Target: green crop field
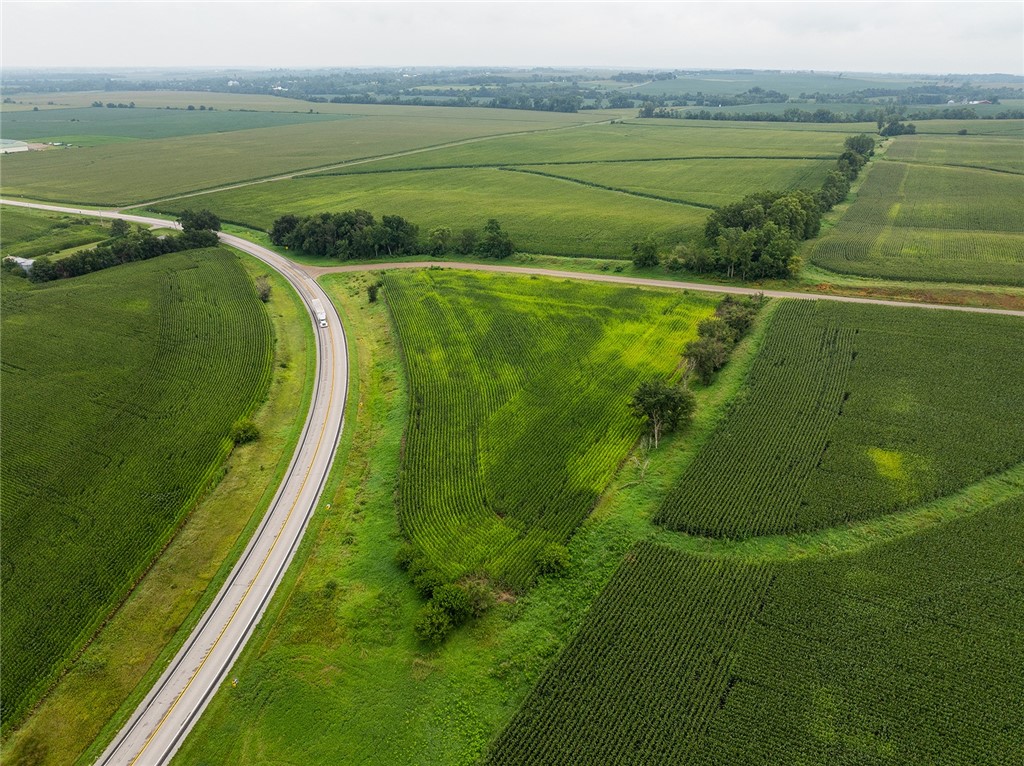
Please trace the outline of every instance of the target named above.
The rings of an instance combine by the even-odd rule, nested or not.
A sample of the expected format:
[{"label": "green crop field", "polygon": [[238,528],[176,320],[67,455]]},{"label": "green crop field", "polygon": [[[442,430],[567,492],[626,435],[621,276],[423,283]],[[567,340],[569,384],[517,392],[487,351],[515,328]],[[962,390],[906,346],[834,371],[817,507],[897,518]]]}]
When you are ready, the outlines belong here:
[{"label": "green crop field", "polygon": [[774,315],[768,336],[735,407],[668,497],[656,520],[672,529],[701,535],[739,537],[810,530],[898,511],[947,494],[1024,460],[1024,419],[1015,416],[1014,403],[1024,399],[1024,358],[1005,350],[1024,346],[1024,325],[1016,318],[817,302],[794,302],[783,305]]},{"label": "green crop field", "polygon": [[217,249],[171,255],[36,287],[8,274],[2,279],[4,421],[2,479],[2,637],[4,660],[0,685],[5,721],[15,721],[50,683],[132,586],[201,494],[217,479],[217,470],[231,448],[231,426],[253,410],[267,391],[272,349],[272,327],[251,280],[234,255]]},{"label": "green crop field", "polygon": [[409,107],[388,112],[383,109],[346,111],[360,118],[189,136],[127,142],[59,151],[25,152],[4,157],[4,195],[99,205],[125,205],[252,179],[492,135],[543,130],[595,120],[595,116],[468,109],[453,110]]},{"label": "green crop field", "polygon": [[1024,505],[1019,496],[976,515],[842,557],[773,564],[710,560],[647,543],[631,551],[572,642],[540,681],[491,750],[489,764],[702,764],[839,764],[1017,764],[1024,732],[1020,706],[1024,682],[1015,670],[1024,660],[1021,549],[1024,544]]},{"label": "green crop field", "polygon": [[685,241],[699,232],[709,211],[705,209],[588,187],[569,181],[491,168],[475,168],[389,173],[359,174],[290,179],[155,205],[155,209],[168,214],[199,205],[210,209],[226,220],[269,231],[274,219],[285,214],[305,215],[362,208],[376,215],[401,215],[419,226],[423,234],[436,226],[449,226],[455,233],[466,227],[481,228],[489,218],[498,218],[520,251],[565,255],[589,255],[627,259],[632,242],[651,234],[668,243]]},{"label": "green crop field", "polygon": [[969,135],[974,136],[984,135],[1024,137],[1024,120],[1018,119],[995,120],[991,119],[979,119],[975,120],[929,120],[916,123],[917,134],[956,134],[961,130],[967,130]]},{"label": "green crop field", "polygon": [[486,276],[425,271],[387,273],[384,283],[408,370],[411,402],[399,486],[399,515],[406,535],[448,579],[479,573],[522,590],[534,579],[536,555],[549,543],[564,543],[583,520],[641,432],[627,405],[639,381],[673,373],[683,344],[695,335],[696,322],[712,313],[712,299],[508,276]]},{"label": "green crop field", "polygon": [[[978,283],[1024,284],[1024,217],[1018,204],[1024,190],[1024,175],[972,168],[885,161],[877,161],[870,170],[854,201],[832,229],[809,247],[811,262],[837,272],[889,278]],[[899,137],[891,149],[896,157],[915,152],[941,162],[951,150],[939,151],[954,140],[950,138],[939,139],[939,146],[919,143],[926,137]],[[1008,157],[1004,139],[991,139],[995,163]],[[975,144],[958,154],[977,162],[984,162],[981,144]],[[908,150],[899,149],[904,138],[915,139]]]},{"label": "green crop field", "polygon": [[939,165],[963,166],[1004,171],[1024,174],[1024,145],[1018,137],[910,135],[900,137],[886,152],[885,159]]},{"label": "green crop field", "polygon": [[3,244],[2,255],[27,258],[33,258],[100,241],[110,237],[110,226],[95,219],[5,206],[0,211],[0,240]]},{"label": "green crop field", "polygon": [[735,202],[754,189],[786,190],[799,188],[814,190],[821,186],[826,174],[834,163],[830,160],[742,159],[698,159],[671,161],[594,163],[523,168],[527,171],[576,180],[582,183],[701,206],[717,206]]},{"label": "green crop field", "polygon": [[348,115],[271,112],[243,112],[239,111],[135,108],[130,109],[106,108],[73,108],[20,112],[4,116],[2,127],[3,138],[27,141],[62,141],[75,143],[79,137],[90,140],[97,137],[125,139],[155,139],[281,126],[345,119]]}]

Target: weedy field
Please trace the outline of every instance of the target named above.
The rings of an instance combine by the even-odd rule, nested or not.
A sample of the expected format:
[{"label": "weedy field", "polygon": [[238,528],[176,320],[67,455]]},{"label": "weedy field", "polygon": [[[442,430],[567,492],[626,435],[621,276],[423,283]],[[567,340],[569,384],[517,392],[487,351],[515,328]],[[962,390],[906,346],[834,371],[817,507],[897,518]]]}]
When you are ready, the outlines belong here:
[{"label": "weedy field", "polygon": [[699,535],[737,537],[806,531],[899,511],[957,491],[960,487],[1024,461],[1024,421],[1016,415],[1016,403],[1024,399],[1024,361],[1006,349],[1024,347],[1024,325],[1016,318],[821,302],[789,302],[776,311],[766,341],[752,369],[747,384],[727,418],[667,498],[656,520],[672,529]]},{"label": "weedy field", "polygon": [[478,574],[522,591],[535,579],[537,555],[550,543],[564,544],[590,511],[597,498],[640,435],[639,425],[628,410],[629,397],[643,379],[669,376],[678,364],[680,348],[695,335],[697,322],[710,315],[715,301],[705,296],[686,296],[516,277],[423,271],[387,273],[383,283],[408,371],[411,403],[399,480],[398,512],[403,531],[447,580]]},{"label": "weedy field", "polygon": [[3,570],[2,634],[4,665],[1,690],[6,721],[16,721],[30,703],[51,683],[138,578],[198,498],[216,480],[218,468],[231,449],[233,424],[253,411],[267,391],[272,349],[271,325],[248,274],[228,251],[209,250],[176,254],[37,287],[9,274],[3,277],[3,325],[4,457],[2,471]]},{"label": "weedy field", "polygon": [[809,248],[811,262],[837,272],[887,278],[1024,285],[1024,219],[1018,202],[1024,192],[1024,175],[1020,171],[1020,142],[1015,139],[963,137],[901,136],[895,139],[884,161],[875,161],[856,197],[834,227]]}]

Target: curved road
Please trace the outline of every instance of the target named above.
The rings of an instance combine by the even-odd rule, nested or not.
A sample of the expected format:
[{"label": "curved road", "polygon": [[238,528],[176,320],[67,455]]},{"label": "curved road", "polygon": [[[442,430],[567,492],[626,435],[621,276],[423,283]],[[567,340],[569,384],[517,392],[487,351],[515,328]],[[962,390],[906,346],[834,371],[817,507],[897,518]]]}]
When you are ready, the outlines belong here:
[{"label": "curved road", "polygon": [[[225,585],[191,636],[154,687],[99,760],[100,765],[168,763],[218,687],[256,625],[290,561],[320,496],[334,457],[342,426],[348,371],[344,331],[335,308],[314,278],[321,273],[435,267],[546,275],[552,277],[721,293],[747,294],[761,292],[770,297],[829,300],[845,302],[1024,316],[1024,311],[981,308],[797,292],[756,289],[491,264],[472,264],[438,261],[359,264],[335,267],[303,267],[241,237],[220,233],[221,242],[258,257],[287,278],[308,304],[318,297],[328,312],[328,328],[317,328],[317,372],[312,404],[298,447],[285,478],[266,515]],[[176,227],[166,220],[112,212],[1,200],[3,204],[98,217],[115,218],[162,227]]]},{"label": "curved road", "polygon": [[[287,473],[265,516],[222,589],[178,654],[97,763],[106,765],[141,764],[148,766],[168,763],[226,675],[251,634],[295,552],[324,487],[343,427],[348,375],[346,340],[340,318],[329,298],[311,276],[296,268],[294,263],[266,249],[238,237],[221,233],[220,241],[259,258],[287,278],[308,306],[318,298],[327,312],[328,327],[320,328],[311,311],[316,337],[317,366],[310,411]],[[114,218],[163,227],[176,226],[164,220],[108,212],[0,201],[4,203],[76,214]]]}]

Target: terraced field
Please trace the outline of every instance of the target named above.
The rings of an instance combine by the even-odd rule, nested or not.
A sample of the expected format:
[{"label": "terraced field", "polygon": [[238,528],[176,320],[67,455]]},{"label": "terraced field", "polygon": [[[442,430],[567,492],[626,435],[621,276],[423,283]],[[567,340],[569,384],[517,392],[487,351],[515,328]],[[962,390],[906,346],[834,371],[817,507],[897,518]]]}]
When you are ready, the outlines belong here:
[{"label": "terraced field", "polygon": [[[906,136],[897,138],[887,154],[891,159],[874,163],[855,200],[834,228],[810,246],[810,261],[837,272],[885,278],[1024,285],[1024,216],[1017,201],[1024,195],[1024,176],[1018,170],[1021,144],[1018,139]],[[915,159],[915,163],[897,162],[896,158]],[[979,167],[954,167],[950,165],[975,165]]]},{"label": "terraced field", "polygon": [[3,276],[3,363],[4,419],[2,480],[3,566],[2,637],[4,657],[0,688],[6,721],[17,721],[24,709],[47,687],[139,577],[201,494],[218,478],[217,469],[232,447],[231,426],[254,409],[267,390],[273,341],[270,322],[249,277],[232,254],[218,249],[175,254],[34,288],[16,277]]},{"label": "terraced field", "polygon": [[411,404],[399,484],[399,515],[404,532],[448,580],[479,572],[519,590],[528,586],[535,575],[534,558],[548,543],[565,543],[590,510],[598,496],[639,436],[639,423],[629,414],[628,401],[639,382],[653,376],[667,377],[675,370],[683,344],[695,335],[696,322],[712,313],[712,299],[516,277],[423,271],[386,273],[384,283],[408,370]]},{"label": "terraced field", "polygon": [[1024,502],[1018,497],[963,519],[899,540],[872,546],[852,555],[793,563],[719,562],[645,543],[630,552],[573,641],[549,669],[492,748],[488,764],[778,764],[1015,764],[1024,734],[1020,705],[1024,684],[1015,669],[1024,659],[1024,644],[1016,627],[1024,620],[1023,578],[1019,552],[1024,543]]},{"label": "terraced field", "polygon": [[742,537],[812,530],[899,511],[939,497],[1024,460],[1024,421],[1015,415],[1024,396],[1024,359],[1006,349],[1024,347],[1024,324],[1013,318],[819,302],[791,302],[780,306],[739,401],[664,502],[656,520],[671,529],[715,537]]}]

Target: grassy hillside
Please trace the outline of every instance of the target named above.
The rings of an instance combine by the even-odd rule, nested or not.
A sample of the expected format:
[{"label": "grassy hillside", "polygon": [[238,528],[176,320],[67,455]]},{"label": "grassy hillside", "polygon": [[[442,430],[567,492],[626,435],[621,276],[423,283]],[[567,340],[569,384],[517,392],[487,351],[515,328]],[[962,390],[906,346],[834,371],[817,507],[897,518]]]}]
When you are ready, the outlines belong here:
[{"label": "grassy hillside", "polygon": [[8,275],[3,278],[3,365],[4,417],[2,483],[2,634],[4,661],[0,684],[6,722],[16,722],[23,711],[47,687],[139,577],[198,498],[218,477],[218,468],[231,449],[231,426],[254,409],[267,391],[272,347],[271,325],[250,278],[232,254],[218,249],[177,254],[36,287]]},{"label": "grassy hillside", "polygon": [[875,161],[854,201],[835,226],[810,247],[811,262],[837,272],[885,278],[1024,285],[1024,220],[1018,202],[1024,192],[1024,176],[1015,170],[1020,161],[1005,139],[940,138],[910,136],[897,138],[890,150],[892,158],[911,159],[915,162]]},{"label": "grassy hillside", "polygon": [[480,573],[522,590],[535,576],[534,560],[548,543],[564,543],[584,518],[641,432],[628,407],[629,396],[642,380],[673,373],[683,344],[695,335],[696,322],[710,314],[715,303],[708,298],[515,277],[422,271],[388,273],[384,283],[408,370],[411,402],[399,484],[399,513],[404,533],[448,579]]},{"label": "grassy hillside", "polygon": [[819,302],[785,303],[773,317],[768,338],[755,363],[741,399],[667,499],[656,520],[671,529],[709,536],[742,537],[816,529],[902,510],[943,495],[1024,460],[1024,422],[1015,413],[1024,393],[1024,359],[1008,350],[1024,346],[1024,325],[1016,318]]},{"label": "grassy hillside", "polygon": [[496,764],[773,764],[1014,764],[1024,730],[1019,708],[1024,686],[1015,669],[1024,659],[1024,646],[1017,627],[1024,618],[1020,549],[1024,542],[1024,504],[1019,496],[980,513],[894,542],[878,544],[851,555],[792,563],[763,564],[710,560],[650,544],[632,550],[569,647],[549,669],[493,748],[487,763]]}]

